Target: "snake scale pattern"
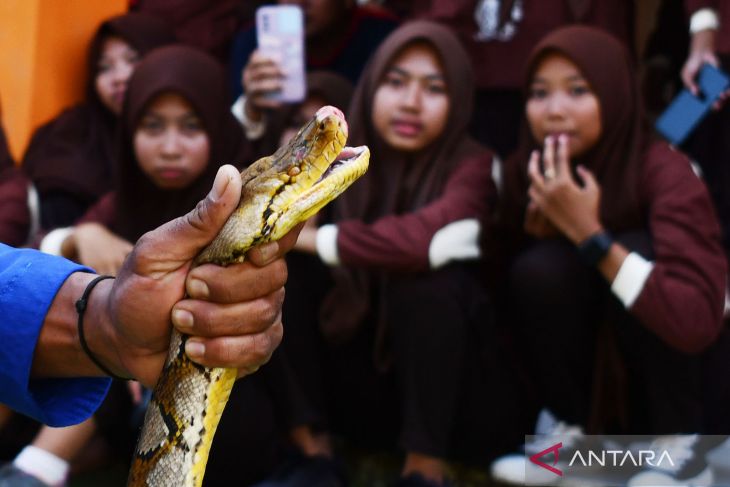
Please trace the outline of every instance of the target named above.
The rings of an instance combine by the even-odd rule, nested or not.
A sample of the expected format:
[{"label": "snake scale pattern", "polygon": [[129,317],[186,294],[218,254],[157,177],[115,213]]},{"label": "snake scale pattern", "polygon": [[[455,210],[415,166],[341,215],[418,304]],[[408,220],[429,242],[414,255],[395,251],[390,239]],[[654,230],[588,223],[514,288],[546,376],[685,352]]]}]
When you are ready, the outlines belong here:
[{"label": "snake scale pattern", "polygon": [[[320,108],[315,116],[285,145],[270,156],[258,160],[241,173],[243,186],[240,204],[213,241],[196,259],[194,265],[209,263],[226,265],[243,261],[246,251],[259,244],[279,239],[299,223],[306,220],[339,195],[367,170],[370,150],[364,146],[355,148],[345,147],[348,130],[342,111],[330,106]],[[205,468],[214,435],[237,375],[237,369],[203,367],[191,361],[184,352],[185,336],[173,331],[168,357],[147,409],[128,480],[128,487],[198,487],[202,485]]]}]

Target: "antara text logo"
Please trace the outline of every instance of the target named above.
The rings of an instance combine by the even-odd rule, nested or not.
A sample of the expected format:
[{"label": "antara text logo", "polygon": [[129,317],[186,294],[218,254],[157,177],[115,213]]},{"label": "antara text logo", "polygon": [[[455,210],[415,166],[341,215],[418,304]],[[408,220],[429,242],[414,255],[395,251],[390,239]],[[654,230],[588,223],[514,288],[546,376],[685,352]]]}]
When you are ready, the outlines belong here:
[{"label": "antara text logo", "polygon": [[[620,467],[629,466],[640,467],[647,466],[668,468],[676,466],[668,451],[640,450],[636,451],[612,449],[596,451],[592,450],[582,451],[578,449],[573,454],[567,466],[571,467],[578,465],[585,467],[597,466],[606,467]],[[560,453],[563,443],[559,442],[529,457],[530,461],[536,465],[549,471],[559,476],[563,476],[563,471],[555,466],[559,463]],[[551,464],[546,463],[542,457],[552,454],[552,460]]]}]

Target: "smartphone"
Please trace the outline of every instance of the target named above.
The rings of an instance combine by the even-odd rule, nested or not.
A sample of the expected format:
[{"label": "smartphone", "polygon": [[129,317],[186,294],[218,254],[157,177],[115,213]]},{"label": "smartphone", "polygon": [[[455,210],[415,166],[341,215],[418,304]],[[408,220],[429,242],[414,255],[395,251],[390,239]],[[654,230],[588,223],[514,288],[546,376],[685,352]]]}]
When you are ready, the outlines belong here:
[{"label": "smartphone", "polygon": [[271,98],[284,102],[298,102],[304,100],[306,93],[305,58],[304,43],[304,26],[302,9],[295,5],[269,5],[258,8],[256,12],[256,21],[257,43],[260,51],[278,61],[285,74],[281,91],[269,94]]},{"label": "smartphone", "polygon": [[658,132],[664,136],[669,142],[675,146],[681,145],[705,116],[710,112],[713,104],[728,87],[730,79],[726,73],[709,64],[704,64],[698,75],[697,83],[700,91],[698,96],[693,95],[689,90],[685,89],[673,100],[669,106],[660,116],[657,120],[655,126]]}]

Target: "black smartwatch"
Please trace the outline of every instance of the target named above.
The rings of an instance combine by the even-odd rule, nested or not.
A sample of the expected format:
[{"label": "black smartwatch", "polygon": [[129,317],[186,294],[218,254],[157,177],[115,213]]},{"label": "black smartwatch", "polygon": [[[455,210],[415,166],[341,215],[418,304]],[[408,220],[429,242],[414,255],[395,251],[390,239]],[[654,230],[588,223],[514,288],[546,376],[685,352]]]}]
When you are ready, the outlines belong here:
[{"label": "black smartwatch", "polygon": [[609,233],[605,231],[600,232],[592,235],[583,241],[578,246],[578,251],[581,258],[585,263],[591,266],[595,266],[599,264],[602,259],[607,255],[613,242],[613,239]]}]

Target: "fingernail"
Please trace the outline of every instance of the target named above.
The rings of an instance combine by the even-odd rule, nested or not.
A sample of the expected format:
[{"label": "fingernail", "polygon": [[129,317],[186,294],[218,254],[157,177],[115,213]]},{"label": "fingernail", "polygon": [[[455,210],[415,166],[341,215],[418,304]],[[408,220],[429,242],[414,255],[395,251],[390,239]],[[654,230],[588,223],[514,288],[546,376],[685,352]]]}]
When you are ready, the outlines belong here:
[{"label": "fingernail", "polygon": [[196,299],[207,299],[209,296],[209,289],[206,283],[198,279],[192,279],[189,281],[188,290],[189,296]]},{"label": "fingernail", "polygon": [[212,199],[217,201],[223,195],[227,187],[230,182],[230,179],[226,172],[223,168],[219,168],[215,180],[211,193]]},{"label": "fingernail", "polygon": [[269,242],[269,243],[261,245],[258,250],[262,259],[267,262],[279,253],[279,246],[278,242]]},{"label": "fingernail", "polygon": [[189,311],[181,309],[173,310],[172,316],[172,320],[176,327],[180,329],[191,329],[193,325],[193,315]]},{"label": "fingernail", "polygon": [[186,353],[190,358],[197,359],[202,358],[204,354],[205,350],[205,345],[198,341],[188,340],[185,345],[185,349]]}]

